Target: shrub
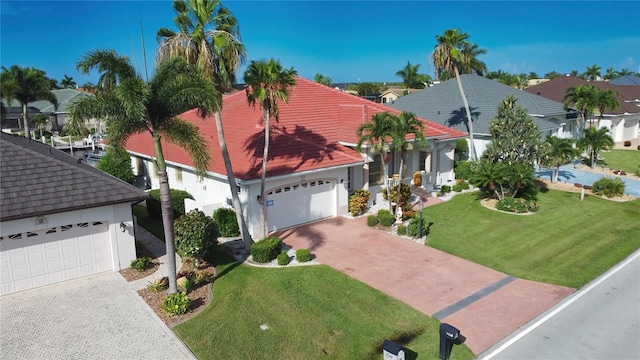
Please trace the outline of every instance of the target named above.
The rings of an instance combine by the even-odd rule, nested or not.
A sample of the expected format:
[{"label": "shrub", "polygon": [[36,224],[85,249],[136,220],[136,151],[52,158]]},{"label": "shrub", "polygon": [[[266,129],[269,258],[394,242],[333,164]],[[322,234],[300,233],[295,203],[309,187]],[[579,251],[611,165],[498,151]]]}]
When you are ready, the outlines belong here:
[{"label": "shrub", "polygon": [[452,189],[451,190],[451,186],[447,185],[443,185],[441,188],[441,192],[444,193],[450,193]]},{"label": "shrub", "polygon": [[[422,217],[422,220],[419,216],[412,218],[407,229],[407,234],[415,238],[420,238],[426,236],[430,233],[430,228],[433,222],[427,223],[425,216]],[[422,228],[420,226],[422,222]]]},{"label": "shrub", "polygon": [[537,202],[533,200],[529,200],[522,198],[505,197],[505,198],[497,202],[496,207],[498,210],[516,213],[537,212],[539,209]]},{"label": "shrub", "polygon": [[187,313],[190,305],[190,300],[185,291],[180,293],[175,293],[167,296],[163,298],[162,305],[162,310],[170,316],[174,316]]},{"label": "shrub", "polygon": [[213,214],[213,220],[216,224],[219,230],[221,236],[226,237],[235,237],[240,235],[240,232],[235,211],[233,209],[227,208],[222,207],[215,210]]},{"label": "shrub", "polygon": [[193,281],[193,280],[186,276],[184,276],[177,279],[177,288],[185,292],[189,292],[193,287],[195,285]]},{"label": "shrub", "polygon": [[97,168],[130,184],[135,184],[135,177],[131,163],[131,158],[129,153],[123,148],[109,146],[105,154],[96,165]]},{"label": "shrub", "polygon": [[468,180],[471,178],[473,170],[472,168],[473,166],[473,162],[469,161],[457,161],[455,164],[455,170],[454,170],[456,178],[461,179]]},{"label": "shrub", "polygon": [[[184,199],[194,199],[192,195],[185,191],[173,189],[171,189],[171,198],[172,206],[174,213],[174,218],[178,218],[180,216],[185,214]],[[148,191],[148,194],[152,197],[146,200],[147,211],[150,217],[161,220],[162,216],[160,202],[160,193],[158,189]]]},{"label": "shrub", "polygon": [[406,210],[408,211],[403,211],[402,217],[403,221],[406,220],[408,220],[413,218],[416,216],[416,212],[413,210]]},{"label": "shrub", "polygon": [[603,195],[609,198],[617,196],[623,196],[625,188],[625,183],[621,179],[617,178],[608,178],[604,177],[592,184],[594,194],[599,195]]},{"label": "shrub", "polygon": [[350,196],[349,201],[349,211],[352,216],[356,216],[364,212],[368,205],[370,198],[370,192],[365,189],[357,189],[354,194]]},{"label": "shrub", "polygon": [[[399,204],[402,206],[408,203],[412,195],[411,193],[410,186],[401,182],[400,187],[400,200]],[[391,201],[394,202],[397,200],[397,192],[398,186],[389,189],[389,196],[391,197]],[[387,193],[387,188],[381,188],[383,199],[388,200]]]},{"label": "shrub", "polygon": [[130,266],[130,268],[135,269],[141,272],[145,270],[152,260],[150,257],[144,257],[140,258],[137,258],[131,261]]},{"label": "shrub", "polygon": [[367,225],[370,227],[372,227],[378,224],[379,222],[379,220],[377,216],[375,215],[369,215],[367,218]]},{"label": "shrub", "polygon": [[309,249],[300,249],[296,251],[296,260],[299,262],[307,262],[311,261],[311,253]]},{"label": "shrub", "polygon": [[187,214],[180,217],[174,223],[175,239],[176,249],[180,255],[189,257],[193,259],[200,260],[217,244],[217,240],[219,233],[215,224],[211,218],[207,216],[200,210],[194,209]]},{"label": "shrub", "polygon": [[147,287],[150,291],[155,293],[168,289],[168,277],[164,277],[148,283]]},{"label": "shrub", "polygon": [[188,277],[192,281],[194,286],[198,286],[207,283],[211,281],[211,276],[208,272],[196,270],[191,273]]},{"label": "shrub", "polygon": [[282,249],[282,239],[277,237],[267,237],[251,245],[251,249],[250,251],[254,261],[261,263],[266,263],[271,261],[277,258],[280,253]]},{"label": "shrub", "polygon": [[468,152],[469,147],[466,139],[458,139],[457,138],[456,143],[455,153],[459,154],[463,154]]},{"label": "shrub", "polygon": [[638,145],[637,148],[637,150],[640,150],[640,145]]},{"label": "shrub", "polygon": [[282,250],[282,251],[277,257],[277,261],[278,265],[283,266],[289,264],[290,260],[289,256],[286,250]]},{"label": "shrub", "polygon": [[390,211],[384,210],[380,210],[378,213],[378,217],[381,225],[387,227],[388,227],[394,224],[396,220],[394,215],[389,212]]},{"label": "shrub", "polygon": [[464,189],[463,190],[462,185],[457,184],[452,186],[452,190],[455,192],[462,192]]},{"label": "shrub", "polygon": [[404,225],[398,225],[397,230],[397,234],[402,236],[407,234],[407,227]]}]

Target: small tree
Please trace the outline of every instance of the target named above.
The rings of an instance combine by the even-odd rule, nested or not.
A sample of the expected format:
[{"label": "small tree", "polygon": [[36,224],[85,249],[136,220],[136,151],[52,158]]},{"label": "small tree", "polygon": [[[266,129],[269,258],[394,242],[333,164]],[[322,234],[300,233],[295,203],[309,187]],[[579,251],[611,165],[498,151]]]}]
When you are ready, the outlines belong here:
[{"label": "small tree", "polygon": [[97,164],[97,168],[128,183],[133,184],[135,183],[135,176],[132,169],[130,155],[124,148],[111,146],[107,148],[106,153]]},{"label": "small tree", "polygon": [[602,150],[607,150],[614,146],[614,140],[609,134],[609,130],[606,128],[595,129],[594,127],[585,129],[584,136],[577,141],[578,148],[587,152],[590,161],[590,165],[592,169],[596,167],[598,153]]},{"label": "small tree", "polygon": [[175,233],[176,249],[181,256],[186,256],[196,260],[196,262],[202,260],[208,251],[216,245],[219,234],[218,230],[213,220],[198,209],[194,209],[188,213],[178,218],[174,223]]}]

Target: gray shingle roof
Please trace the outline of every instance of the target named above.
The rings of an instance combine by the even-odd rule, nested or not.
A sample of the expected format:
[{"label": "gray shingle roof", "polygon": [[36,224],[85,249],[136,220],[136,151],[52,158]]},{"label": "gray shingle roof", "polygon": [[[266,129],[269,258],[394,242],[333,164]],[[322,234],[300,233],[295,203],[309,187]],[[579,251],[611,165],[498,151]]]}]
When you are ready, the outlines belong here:
[{"label": "gray shingle roof", "polygon": [[[558,125],[545,119],[553,117],[560,119],[565,119],[567,112],[562,104],[503,84],[493,80],[476,75],[465,74],[460,77],[463,88],[468,101],[472,116],[475,134],[490,134],[489,125],[491,121],[497,114],[497,108],[500,102],[505,99],[511,93],[518,99],[517,104],[526,108],[530,115],[541,115],[545,117],[531,116],[541,133],[551,130],[556,130]],[[436,85],[399,98],[386,106],[411,112],[418,116],[453,128],[462,131],[468,132],[466,121],[466,114],[456,79],[451,79]]]},{"label": "gray shingle roof", "polygon": [[148,195],[143,191],[99,170],[60,150],[55,149],[48,145],[21,137],[0,132],[0,217],[2,221],[121,203],[134,202],[146,199]]},{"label": "gray shingle roof", "polygon": [[640,85],[640,76],[632,75],[625,75],[609,81],[611,84],[623,86],[636,86]]},{"label": "gray shingle roof", "polygon": [[[57,98],[59,105],[58,109],[56,110],[54,105],[50,102],[46,100],[42,100],[29,103],[28,106],[37,109],[42,113],[68,113],[68,106],[73,102],[79,99],[94,96],[85,92],[79,91],[72,89],[57,89],[51,91]],[[16,108],[21,112],[21,106],[18,101],[14,100],[9,105],[3,98],[3,102],[6,106]]]}]

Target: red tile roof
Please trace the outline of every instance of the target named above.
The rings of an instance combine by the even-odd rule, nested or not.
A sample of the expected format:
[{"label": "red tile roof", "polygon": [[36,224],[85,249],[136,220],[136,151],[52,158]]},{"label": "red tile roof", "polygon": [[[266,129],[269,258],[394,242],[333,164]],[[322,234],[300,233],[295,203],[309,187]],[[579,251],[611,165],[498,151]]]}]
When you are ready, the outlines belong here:
[{"label": "red tile roof", "polygon": [[[267,175],[274,176],[351,164],[362,162],[362,156],[352,149],[340,143],[356,144],[358,140],[356,134],[357,127],[364,122],[370,120],[375,113],[387,111],[398,115],[399,111],[302,78],[297,78],[297,83],[290,93],[288,104],[280,103],[280,120],[271,119],[272,128]],[[245,91],[223,96],[223,106],[222,117],[224,132],[235,175],[238,179],[248,180],[260,178],[263,147],[264,126],[260,107],[248,106]],[[212,153],[212,162],[209,166],[209,170],[219,174],[226,175],[218,141],[217,132],[213,116],[201,120],[194,109],[183,114],[181,118],[196,124],[208,142]],[[425,123],[425,136],[430,139],[464,138],[467,134],[439,124],[422,119]],[[154,157],[151,135],[146,133],[132,136],[126,145],[128,150]],[[188,155],[179,147],[163,142],[165,160],[191,166],[192,162]]]}]

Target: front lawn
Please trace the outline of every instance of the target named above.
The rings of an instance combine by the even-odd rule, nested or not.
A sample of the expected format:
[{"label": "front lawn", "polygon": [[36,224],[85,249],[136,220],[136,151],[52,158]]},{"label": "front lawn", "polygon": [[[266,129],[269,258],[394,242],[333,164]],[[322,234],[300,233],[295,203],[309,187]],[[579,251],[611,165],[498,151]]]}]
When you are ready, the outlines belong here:
[{"label": "front lawn", "polygon": [[480,204],[476,194],[462,194],[445,203],[424,209],[427,221],[434,222],[427,242],[430,246],[517,277],[549,283],[579,288],[631,254],[640,247],[640,200],[625,203],[606,200],[588,195],[580,202],[579,194],[550,190],[539,194],[540,211],[533,215],[513,215],[490,210]]},{"label": "front lawn", "polygon": [[600,156],[604,157],[604,162],[606,167],[615,170],[622,170],[628,173],[635,173],[640,171],[640,151],[634,149],[632,150],[628,150],[614,149],[616,150],[604,151],[600,151]]},{"label": "front lawn", "polygon": [[[374,289],[324,265],[275,269],[271,268],[257,268],[226,261],[216,268],[221,275],[214,283],[213,298],[208,307],[194,318],[173,328],[199,359],[359,359],[382,358],[381,346],[385,339],[392,339],[406,343],[406,347],[418,353],[419,358],[434,359],[439,355],[439,322]],[[454,347],[451,359],[473,359],[473,354],[465,345]],[[269,329],[261,330],[260,325],[266,325]]]}]

